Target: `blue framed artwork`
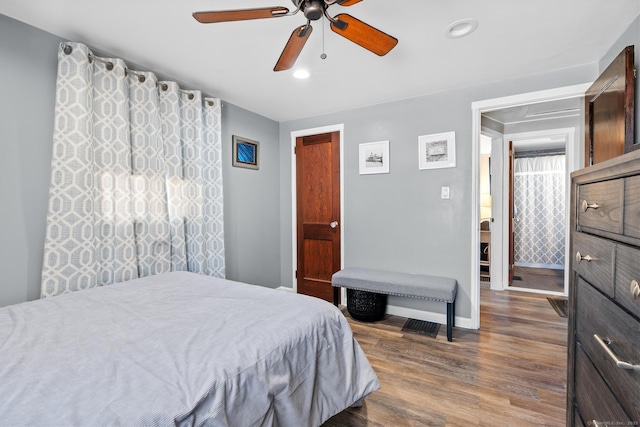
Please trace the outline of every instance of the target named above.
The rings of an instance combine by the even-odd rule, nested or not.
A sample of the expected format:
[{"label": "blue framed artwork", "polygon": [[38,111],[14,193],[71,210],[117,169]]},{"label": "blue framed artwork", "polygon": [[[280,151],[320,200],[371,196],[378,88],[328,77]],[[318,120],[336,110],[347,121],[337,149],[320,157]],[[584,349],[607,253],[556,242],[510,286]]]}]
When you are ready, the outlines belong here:
[{"label": "blue framed artwork", "polygon": [[233,150],[232,165],[236,167],[240,167],[258,170],[259,168],[259,142],[255,141],[235,135],[233,135]]}]

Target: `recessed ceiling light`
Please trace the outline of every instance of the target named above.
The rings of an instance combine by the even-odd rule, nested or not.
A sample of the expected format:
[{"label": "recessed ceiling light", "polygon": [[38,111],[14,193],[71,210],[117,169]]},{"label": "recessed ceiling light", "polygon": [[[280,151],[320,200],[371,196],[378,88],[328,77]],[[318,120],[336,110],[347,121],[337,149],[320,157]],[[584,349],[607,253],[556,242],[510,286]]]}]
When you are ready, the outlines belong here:
[{"label": "recessed ceiling light", "polygon": [[447,26],[445,33],[446,37],[451,38],[460,38],[466,36],[470,34],[477,29],[478,25],[478,21],[476,19],[469,18],[456,21]]},{"label": "recessed ceiling light", "polygon": [[310,74],[307,70],[299,69],[300,70],[296,70],[293,74],[294,77],[298,79],[304,79],[309,78]]}]

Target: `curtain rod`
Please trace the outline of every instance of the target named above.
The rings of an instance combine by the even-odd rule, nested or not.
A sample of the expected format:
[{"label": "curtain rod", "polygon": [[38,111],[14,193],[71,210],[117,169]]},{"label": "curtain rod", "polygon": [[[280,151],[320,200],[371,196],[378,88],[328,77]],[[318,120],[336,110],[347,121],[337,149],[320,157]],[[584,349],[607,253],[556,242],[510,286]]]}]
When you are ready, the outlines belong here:
[{"label": "curtain rod", "polygon": [[[107,70],[111,71],[114,67],[113,62],[106,60],[89,53],[88,58],[90,63],[95,60],[104,64]],[[124,71],[126,77],[129,73],[136,76],[137,76],[139,82],[142,83],[146,81],[146,76],[138,72],[136,72],[126,67],[125,66]],[[70,55],[73,51],[72,46],[63,43],[62,47],[63,51],[66,55]],[[188,95],[189,100],[193,99],[195,95],[194,95],[193,91],[186,90],[179,88],[179,91]],[[160,87],[164,91],[168,90],[168,86],[166,83],[162,83],[156,82],[156,87]],[[215,104],[212,100],[208,100],[207,102],[209,106],[213,106]]]}]

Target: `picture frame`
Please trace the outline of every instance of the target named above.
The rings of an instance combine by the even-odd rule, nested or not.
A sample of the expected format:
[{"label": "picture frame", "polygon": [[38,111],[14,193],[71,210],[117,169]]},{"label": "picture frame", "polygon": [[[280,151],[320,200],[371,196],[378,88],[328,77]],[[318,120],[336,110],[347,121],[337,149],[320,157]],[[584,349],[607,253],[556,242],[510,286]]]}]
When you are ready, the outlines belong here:
[{"label": "picture frame", "polygon": [[360,175],[389,173],[389,141],[379,141],[377,142],[365,143],[359,144],[359,171]]},{"label": "picture frame", "polygon": [[232,152],[232,166],[237,167],[259,170],[259,142],[246,138],[237,135],[233,135],[232,140],[233,147]]},{"label": "picture frame", "polygon": [[419,136],[418,140],[419,162],[419,170],[456,167],[455,144],[455,131]]}]

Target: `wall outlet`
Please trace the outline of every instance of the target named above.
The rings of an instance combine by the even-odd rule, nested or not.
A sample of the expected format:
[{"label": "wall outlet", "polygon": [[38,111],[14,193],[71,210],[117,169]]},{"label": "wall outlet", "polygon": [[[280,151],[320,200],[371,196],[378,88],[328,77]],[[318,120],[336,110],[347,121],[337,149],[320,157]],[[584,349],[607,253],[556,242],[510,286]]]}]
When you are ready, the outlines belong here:
[{"label": "wall outlet", "polygon": [[450,188],[447,186],[443,186],[445,187],[441,187],[441,199],[450,199]]}]

